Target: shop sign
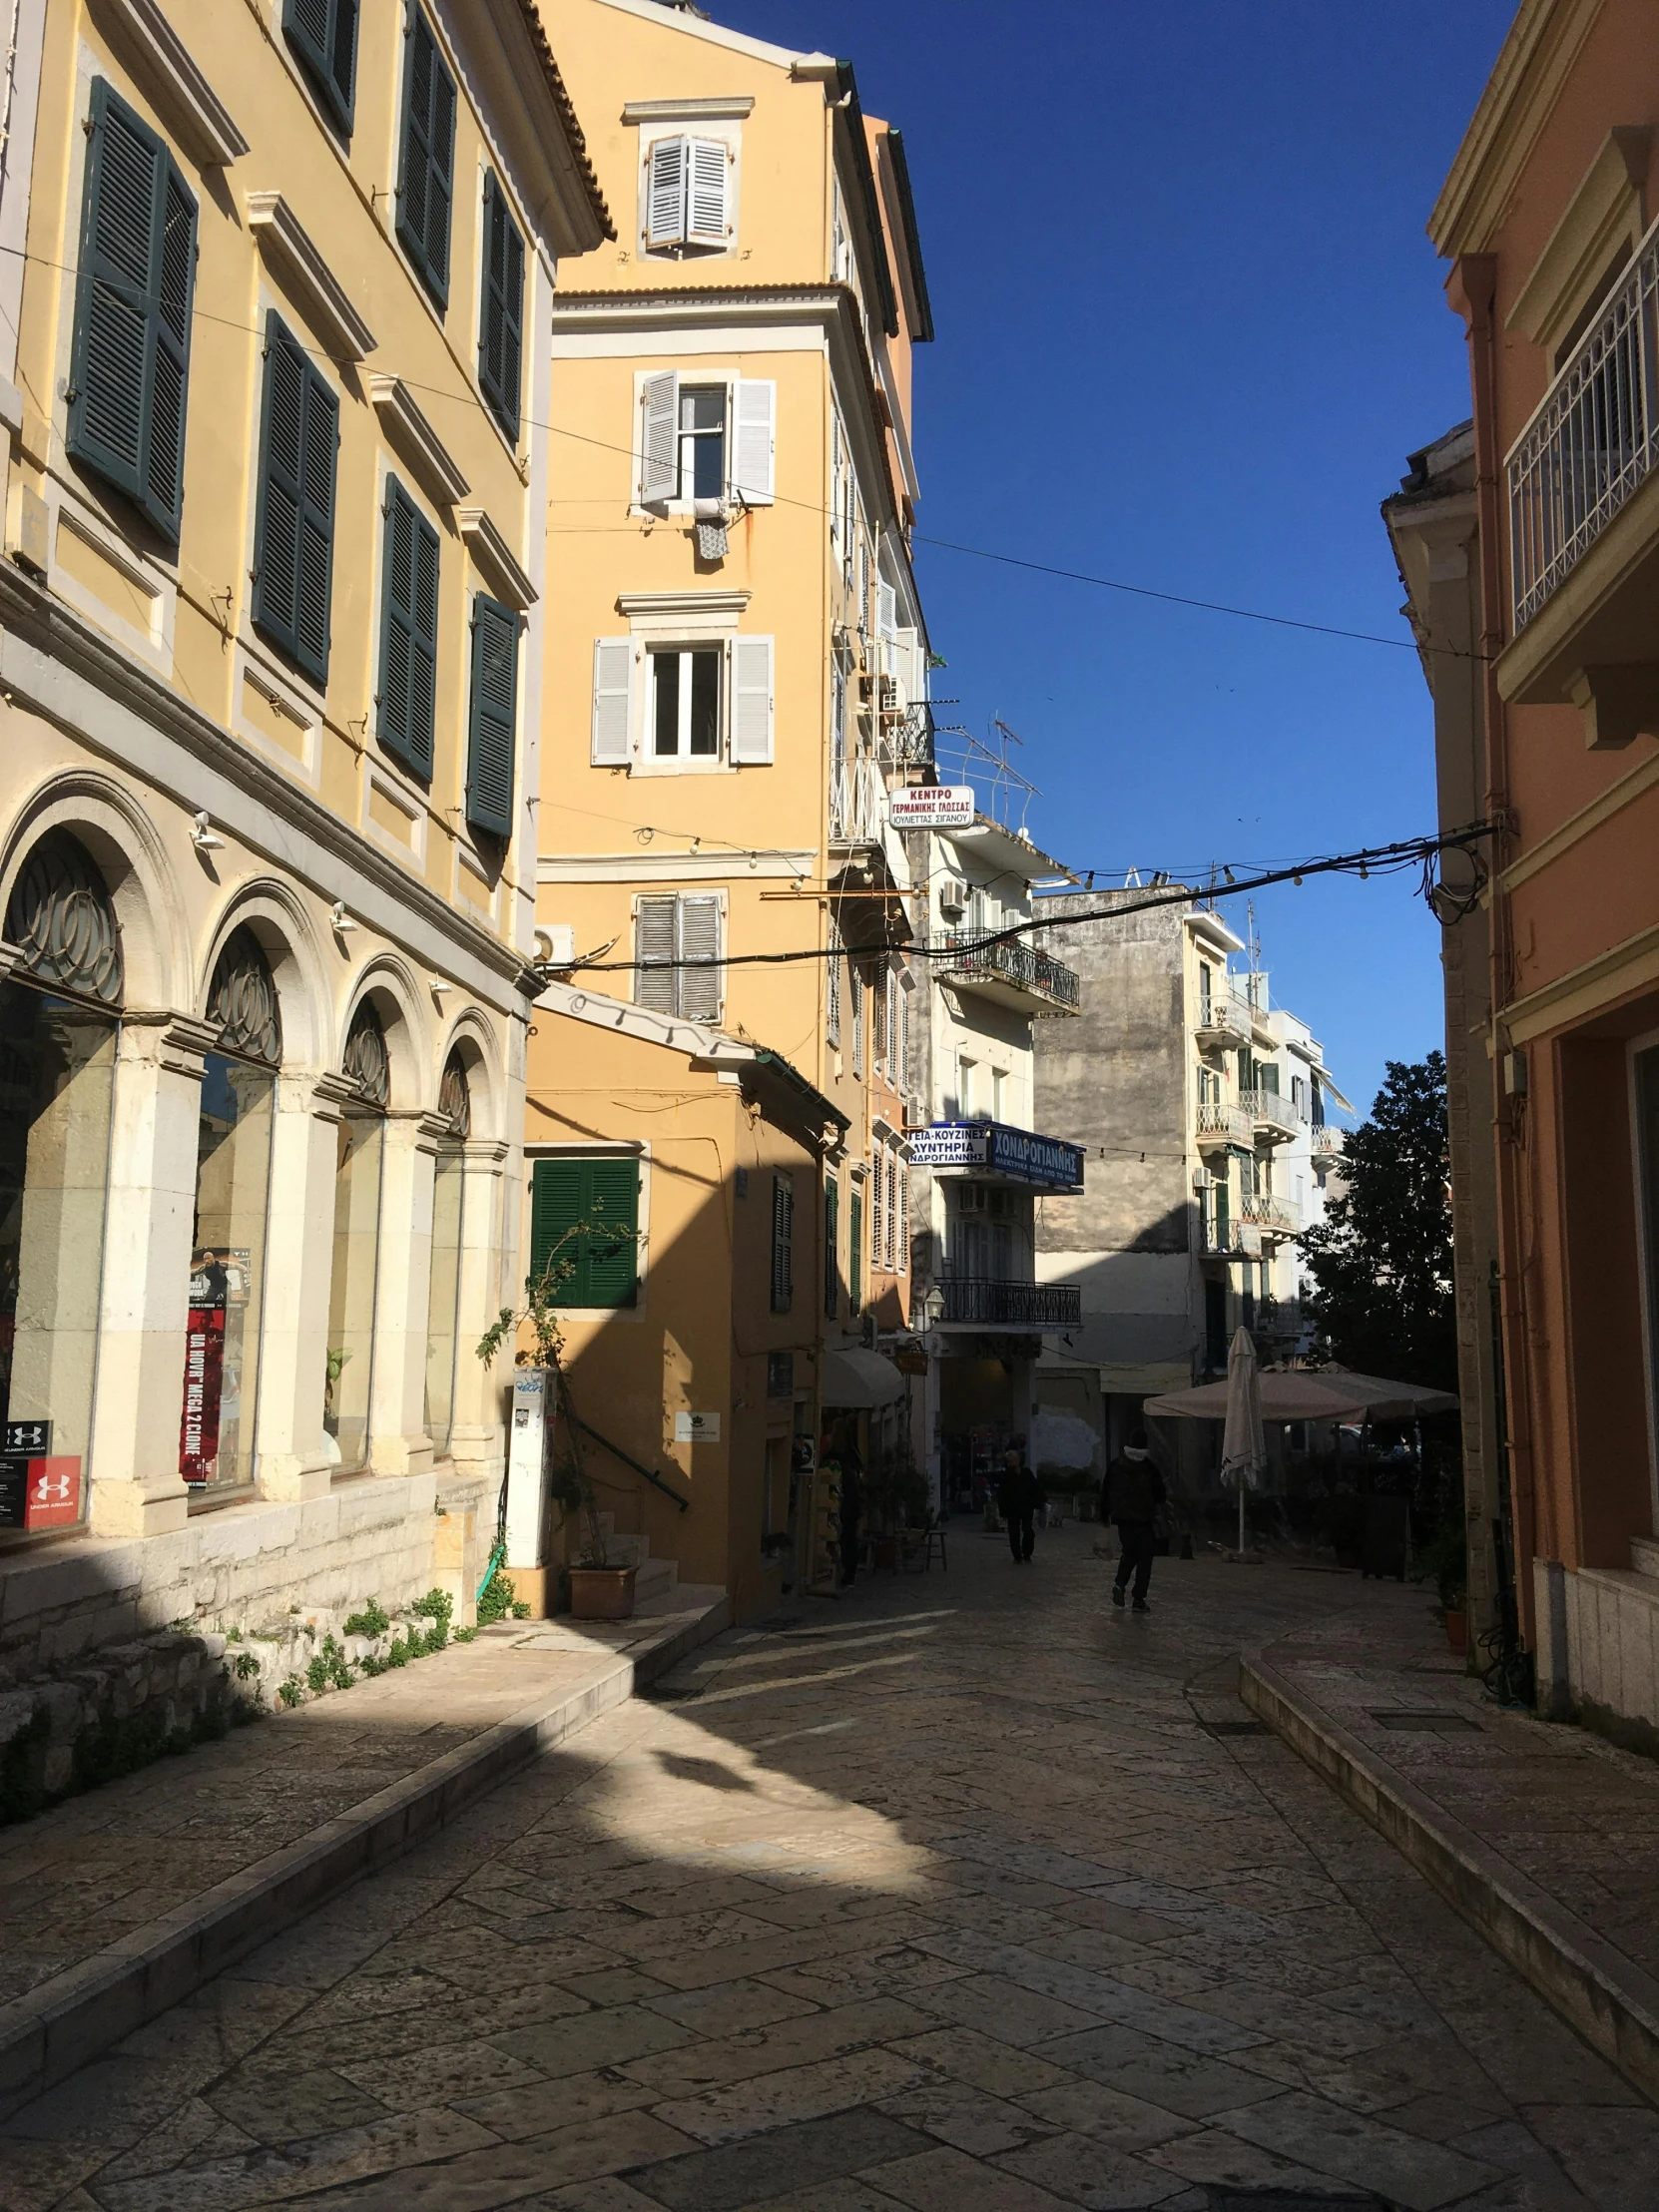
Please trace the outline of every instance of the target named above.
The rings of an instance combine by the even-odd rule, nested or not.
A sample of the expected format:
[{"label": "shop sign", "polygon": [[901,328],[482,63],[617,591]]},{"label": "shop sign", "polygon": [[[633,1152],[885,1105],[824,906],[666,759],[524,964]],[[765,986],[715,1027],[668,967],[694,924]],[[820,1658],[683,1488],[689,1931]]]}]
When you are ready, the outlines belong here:
[{"label": "shop sign", "polygon": [[929,1360],[926,1350],[919,1345],[902,1345],[894,1348],[889,1357],[899,1373],[914,1377],[927,1375]]},{"label": "shop sign", "polygon": [[972,787],[916,786],[892,790],[888,795],[888,823],[895,830],[922,829],[955,829],[971,827],[975,817],[975,801]]},{"label": "shop sign", "polygon": [[53,1422],[49,1419],[7,1420],[3,1425],[3,1438],[0,1442],[0,1456],[24,1458],[51,1455]]},{"label": "shop sign", "polygon": [[989,1129],[988,1168],[1044,1188],[1063,1190],[1082,1188],[1085,1155],[1082,1149],[1067,1142],[992,1123]]},{"label": "shop sign", "polygon": [[982,1123],[947,1122],[934,1124],[910,1133],[911,1165],[932,1168],[985,1166],[987,1159],[987,1144],[990,1125]]},{"label": "shop sign", "polygon": [[721,1415],[717,1412],[679,1411],[675,1413],[674,1441],[691,1443],[719,1442],[721,1433]]},{"label": "shop sign", "polygon": [[76,1524],[80,1518],[82,1463],[79,1456],[0,1457],[0,1528],[35,1529]]}]

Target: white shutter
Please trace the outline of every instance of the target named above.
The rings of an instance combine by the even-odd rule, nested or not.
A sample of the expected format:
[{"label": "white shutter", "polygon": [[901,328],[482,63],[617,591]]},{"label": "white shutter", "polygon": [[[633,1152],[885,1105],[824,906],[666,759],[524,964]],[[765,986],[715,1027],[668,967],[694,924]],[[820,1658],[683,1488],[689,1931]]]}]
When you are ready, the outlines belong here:
[{"label": "white shutter", "polygon": [[829,957],[827,961],[827,1010],[826,1023],[828,1042],[838,1046],[840,1038],[841,988],[842,965],[840,932],[837,925],[832,918],[829,926]]},{"label": "white shutter", "polygon": [[831,541],[838,545],[843,535],[841,518],[842,434],[838,413],[831,413],[831,458],[830,496]]},{"label": "white shutter", "polygon": [[648,245],[655,247],[679,244],[685,240],[686,181],[688,141],[682,138],[657,140],[649,149],[646,186],[647,202],[646,236]]},{"label": "white shutter", "polygon": [[721,901],[717,894],[684,894],[677,900],[681,959],[710,962],[704,967],[684,967],[679,970],[679,1012],[685,1018],[712,1022],[719,1019],[722,996],[722,974],[719,964],[721,949]]},{"label": "white shutter", "polygon": [[688,243],[724,248],[728,238],[728,192],[729,158],[727,146],[719,141],[694,139],[683,143],[689,148],[689,179],[685,236]]},{"label": "white shutter", "polygon": [[679,972],[670,964],[677,955],[676,898],[668,897],[643,897],[637,902],[635,926],[635,960],[640,963],[665,963],[637,966],[634,979],[634,1000],[637,1004],[667,1013],[677,1013],[677,987]]},{"label": "white shutter", "polygon": [[732,674],[731,758],[734,765],[768,765],[774,760],[773,645],[772,637],[738,637],[732,642]]},{"label": "white shutter", "polygon": [[731,476],[734,489],[750,506],[774,502],[776,383],[771,380],[740,379],[736,388],[735,427]]},{"label": "white shutter", "polygon": [[881,580],[878,584],[878,628],[881,638],[891,640],[897,635],[897,599],[895,587]]},{"label": "white shutter", "polygon": [[901,703],[906,709],[918,700],[921,688],[918,682],[919,658],[917,629],[902,625],[895,630],[892,664],[898,683]]},{"label": "white shutter", "polygon": [[679,435],[679,379],[676,371],[648,375],[643,385],[640,499],[644,505],[676,498],[679,487],[678,449]]},{"label": "white shutter", "polygon": [[596,639],[594,658],[594,688],[591,760],[594,766],[626,766],[630,765],[632,728],[631,695],[634,648],[631,636]]}]

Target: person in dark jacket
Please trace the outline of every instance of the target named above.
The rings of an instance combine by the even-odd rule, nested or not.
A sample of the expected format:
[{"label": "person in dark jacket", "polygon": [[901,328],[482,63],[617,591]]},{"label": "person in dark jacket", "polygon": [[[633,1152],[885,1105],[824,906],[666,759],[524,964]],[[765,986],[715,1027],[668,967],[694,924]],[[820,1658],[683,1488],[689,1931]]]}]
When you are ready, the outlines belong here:
[{"label": "person in dark jacket", "polygon": [[1101,1517],[1116,1523],[1120,1541],[1120,1556],[1112,1592],[1113,1604],[1122,1607],[1130,1575],[1134,1575],[1133,1611],[1148,1612],[1147,1595],[1153,1563],[1156,1515],[1168,1495],[1161,1475],[1151,1459],[1145,1429],[1134,1429],[1124,1449],[1111,1460],[1102,1482]]},{"label": "person in dark jacket", "polygon": [[1006,1523],[1014,1563],[1028,1563],[1033,1556],[1035,1515],[1037,1507],[1045,1502],[1045,1493],[1034,1471],[1023,1462],[1020,1452],[1011,1446],[1005,1453],[997,1494],[998,1507]]},{"label": "person in dark jacket", "polygon": [[839,1495],[838,1506],[840,1553],[840,1582],[850,1585],[855,1579],[860,1539],[860,1526],[863,1504],[863,1465],[856,1445],[849,1436],[842,1442],[839,1452]]}]

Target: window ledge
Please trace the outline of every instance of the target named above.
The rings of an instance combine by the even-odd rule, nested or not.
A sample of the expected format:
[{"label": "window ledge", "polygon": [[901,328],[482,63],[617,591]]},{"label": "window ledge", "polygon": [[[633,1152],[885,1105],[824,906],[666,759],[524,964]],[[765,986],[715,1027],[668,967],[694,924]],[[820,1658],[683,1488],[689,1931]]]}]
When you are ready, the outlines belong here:
[{"label": "window ledge", "polygon": [[369,378],[371,402],[391,437],[409,463],[427,494],[442,504],[454,505],[465,498],[470,485],[431,427],[403,380],[393,375],[375,374]]},{"label": "window ledge", "polygon": [[631,620],[638,617],[712,617],[737,618],[747,609],[751,596],[747,589],[707,589],[673,592],[625,592],[618,595],[616,605],[621,615]]},{"label": "window ledge", "polygon": [[455,514],[456,525],[477,566],[486,574],[504,604],[524,613],[540,596],[513,554],[498,528],[483,507],[457,507]]},{"label": "window ledge", "polygon": [[277,267],[335,360],[358,362],[377,347],[375,338],[281,194],[274,191],[251,192],[247,201],[249,225],[264,256]]},{"label": "window ledge", "polygon": [[742,120],[752,113],[756,102],[752,94],[629,101],[624,107],[621,117],[625,125],[653,125],[661,123]]},{"label": "window ledge", "polygon": [[106,16],[138,77],[157,100],[181,141],[202,166],[228,166],[251,150],[248,143],[156,0],[106,0]]}]

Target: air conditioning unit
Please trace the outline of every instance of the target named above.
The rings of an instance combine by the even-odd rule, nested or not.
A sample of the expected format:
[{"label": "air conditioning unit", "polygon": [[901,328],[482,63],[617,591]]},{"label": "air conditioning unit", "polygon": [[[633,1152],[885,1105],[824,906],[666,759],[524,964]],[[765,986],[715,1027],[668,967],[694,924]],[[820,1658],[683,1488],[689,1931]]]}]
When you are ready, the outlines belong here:
[{"label": "air conditioning unit", "polygon": [[959,878],[945,877],[939,885],[938,901],[941,912],[948,915],[959,915],[965,910],[968,902],[969,890],[967,883]]},{"label": "air conditioning unit", "polygon": [[925,1101],[918,1098],[908,1097],[903,1100],[902,1121],[905,1130],[921,1129],[930,1125],[930,1117]]}]

